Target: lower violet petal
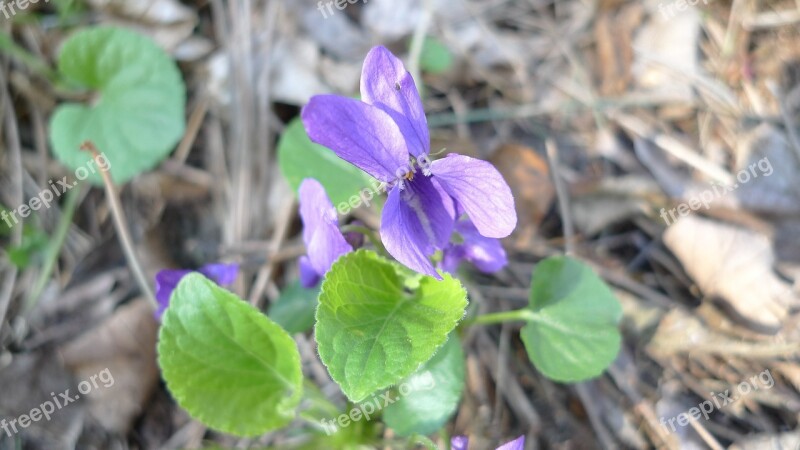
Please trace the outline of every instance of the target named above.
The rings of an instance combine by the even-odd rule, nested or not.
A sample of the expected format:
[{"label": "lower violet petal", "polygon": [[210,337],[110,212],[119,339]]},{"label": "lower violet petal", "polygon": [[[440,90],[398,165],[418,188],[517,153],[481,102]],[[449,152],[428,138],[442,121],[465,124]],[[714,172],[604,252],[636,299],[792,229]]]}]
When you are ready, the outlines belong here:
[{"label": "lower violet petal", "polygon": [[[387,251],[401,263],[415,271],[441,279],[428,258],[436,251],[437,230],[441,228],[441,223],[434,227],[430,217],[424,214],[425,209],[421,201],[421,196],[410,189],[402,190],[395,186],[390,192],[382,214],[381,229],[381,236]],[[439,208],[444,212],[446,222],[449,218],[443,205],[439,201]],[[449,228],[452,229],[452,220]]]}]

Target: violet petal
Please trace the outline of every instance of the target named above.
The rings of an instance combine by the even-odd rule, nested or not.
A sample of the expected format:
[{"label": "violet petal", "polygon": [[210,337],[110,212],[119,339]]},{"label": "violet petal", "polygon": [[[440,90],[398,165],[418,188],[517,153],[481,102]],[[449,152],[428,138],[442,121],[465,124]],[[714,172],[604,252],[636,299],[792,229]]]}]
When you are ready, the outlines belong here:
[{"label": "violet petal", "polygon": [[525,442],[525,436],[523,435],[514,440],[504,444],[495,450],[524,450]]},{"label": "violet petal", "polygon": [[495,238],[488,238],[481,235],[472,223],[467,220],[462,220],[456,223],[455,229],[462,236],[464,240],[463,244],[457,246],[460,250],[461,257],[476,266],[481,272],[488,273],[493,273],[498,271],[507,265],[507,258],[506,253],[500,241]]},{"label": "violet petal", "polygon": [[438,249],[444,248],[453,230],[452,205],[448,207],[428,177],[423,176],[406,183],[405,189],[393,188],[384,207],[381,225],[381,236],[387,251],[401,263],[415,271],[441,279],[428,258]]},{"label": "violet petal", "polygon": [[182,278],[193,271],[189,270],[177,269],[166,269],[158,272],[155,277],[155,294],[158,306],[155,316],[159,320],[168,307],[170,298],[172,293]]},{"label": "violet petal", "polygon": [[224,287],[233,284],[239,272],[239,264],[233,264],[211,263],[213,264],[208,264],[202,267],[198,270],[203,275],[212,280],[217,284]]},{"label": "violet petal", "polygon": [[319,95],[312,97],[301,113],[302,121],[311,140],[332,150],[336,155],[366,172],[381,181],[390,182],[403,175],[409,169],[409,155],[404,138],[398,126],[388,114],[379,108],[358,100],[334,95]]},{"label": "violet petal", "polygon": [[445,158],[434,161],[431,165],[431,172],[444,190],[455,199],[459,206],[467,213],[477,229],[484,237],[500,238],[508,236],[516,226],[517,218],[514,206],[514,200],[510,188],[495,167],[488,162],[461,155],[451,154]]},{"label": "violet petal", "polygon": [[469,441],[467,436],[452,436],[451,439],[451,450],[467,450]]},{"label": "violet petal", "polygon": [[320,276],[313,267],[308,257],[306,256],[302,256],[299,261],[300,283],[303,288],[309,289],[314,287],[320,282],[321,278]]},{"label": "violet petal", "polygon": [[416,157],[429,154],[430,138],[423,105],[418,91],[412,76],[405,68],[401,60],[393,55],[389,50],[382,46],[376,46],[369,52],[363,63],[360,88],[362,100],[367,103],[379,107],[390,115],[397,125],[405,138],[409,152]]},{"label": "violet petal", "polygon": [[[300,214],[304,225],[303,238],[307,248],[307,265],[300,270],[308,270],[310,266],[320,278],[328,271],[335,260],[341,255],[352,251],[352,247],[346,241],[339,229],[336,212],[323,187],[317,180],[308,178],[302,181],[299,189],[300,205]],[[304,276],[307,282],[312,279],[307,272]]]}]

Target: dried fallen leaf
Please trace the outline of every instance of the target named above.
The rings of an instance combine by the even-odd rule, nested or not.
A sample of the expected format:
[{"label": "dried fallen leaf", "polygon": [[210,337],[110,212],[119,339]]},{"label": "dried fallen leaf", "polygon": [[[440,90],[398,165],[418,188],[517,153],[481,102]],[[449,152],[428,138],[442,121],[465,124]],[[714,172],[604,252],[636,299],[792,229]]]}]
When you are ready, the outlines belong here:
[{"label": "dried fallen leaf", "polygon": [[107,369],[113,379],[111,386],[95,389],[89,397],[89,413],[110,432],[126,433],[142,410],[158,380],[158,370],[156,362],[156,344],[158,325],[149,304],[141,298],[119,308],[108,320],[61,348],[61,353],[65,364],[73,370],[78,380],[87,380]]},{"label": "dried fallen leaf", "polygon": [[518,144],[505,144],[497,149],[491,157],[491,161],[503,176],[511,188],[514,195],[519,221],[515,234],[522,239],[531,237],[548,211],[554,199],[555,191],[550,178],[547,162],[537,154],[534,149]]},{"label": "dried fallen leaf", "polygon": [[775,260],[770,240],[767,236],[748,230],[694,216],[681,218],[664,232],[664,242],[682,263],[685,269],[706,296],[720,300],[728,307],[733,316],[754,330],[769,333],[778,332],[790,308],[800,304],[797,294],[792,290],[792,285],[772,272]]}]

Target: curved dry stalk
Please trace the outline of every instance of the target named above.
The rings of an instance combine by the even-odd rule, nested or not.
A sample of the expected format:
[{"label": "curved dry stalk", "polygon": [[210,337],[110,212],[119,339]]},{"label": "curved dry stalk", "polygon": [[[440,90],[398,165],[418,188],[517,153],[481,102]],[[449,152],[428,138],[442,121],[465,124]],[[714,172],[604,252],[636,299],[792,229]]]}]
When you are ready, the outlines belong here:
[{"label": "curved dry stalk", "polygon": [[103,180],[109,205],[118,237],[127,261],[142,292],[151,304],[155,311],[158,309],[158,304],[152,291],[142,268],[136,256],[134,246],[121,205],[118,194],[108,172],[108,169],[103,169],[104,165],[99,159],[100,155],[95,145],[90,141],[86,141],[81,146],[81,150],[91,153],[97,164],[97,166],[101,168],[100,173]]}]

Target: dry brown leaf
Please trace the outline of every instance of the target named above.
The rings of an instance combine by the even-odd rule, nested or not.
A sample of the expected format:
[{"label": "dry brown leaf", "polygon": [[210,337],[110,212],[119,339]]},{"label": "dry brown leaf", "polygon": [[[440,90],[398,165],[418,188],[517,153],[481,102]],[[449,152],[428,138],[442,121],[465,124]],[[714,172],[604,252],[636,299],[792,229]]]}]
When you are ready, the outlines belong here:
[{"label": "dry brown leaf", "polygon": [[[69,389],[68,396],[72,399],[76,393],[76,385],[70,377],[57,356],[50,351],[27,354],[15,355],[9,366],[0,369],[0,384],[2,391],[0,398],[0,417],[7,419],[16,418],[23,414],[27,414],[47,401],[52,401],[52,397],[62,398],[58,395]],[[52,413],[49,420],[41,420],[33,422],[24,430],[18,427],[21,433],[15,436],[24,438],[25,448],[34,448],[60,450],[74,449],[83,428],[86,406],[84,399],[78,399]],[[7,432],[0,430],[0,440],[5,437]]]},{"label": "dry brown leaf", "polygon": [[634,40],[635,61],[633,67],[633,74],[639,86],[661,96],[669,96],[677,101],[690,102],[694,96],[689,78],[699,71],[698,48],[698,41],[700,33],[700,18],[698,10],[692,7],[671,17],[659,12],[650,2],[650,20],[639,31]]},{"label": "dry brown leaf", "polygon": [[518,144],[505,144],[497,149],[491,157],[491,161],[503,176],[511,188],[515,199],[517,214],[519,219],[515,235],[523,239],[530,239],[549,209],[554,199],[555,191],[550,178],[547,162],[537,154],[534,149]]},{"label": "dry brown leaf", "polygon": [[650,209],[648,197],[657,196],[659,192],[658,187],[651,179],[637,176],[624,177],[604,179],[597,183],[587,187],[582,186],[574,188],[572,198],[571,207],[576,227],[587,235],[593,235],[612,224],[618,223],[636,216],[646,214]]},{"label": "dry brown leaf", "polygon": [[738,180],[739,186],[735,192],[736,197],[744,208],[758,212],[783,215],[800,215],[800,185],[797,180],[800,176],[800,162],[785,134],[768,125],[758,127],[739,141],[736,151],[738,173],[743,173],[742,179]]},{"label": "dry brown leaf", "polygon": [[65,363],[75,373],[77,380],[87,380],[107,369],[113,378],[113,384],[109,387],[94,389],[89,397],[89,413],[108,430],[119,433],[127,433],[136,418],[141,412],[158,380],[158,370],[156,362],[156,345],[158,325],[149,304],[144,299],[140,298],[117,309],[108,320],[61,348],[61,353]]},{"label": "dry brown leaf", "polygon": [[733,317],[757,331],[772,333],[778,332],[791,307],[800,304],[797,294],[792,289],[792,285],[775,274],[773,270],[775,259],[769,238],[762,234],[694,216],[689,216],[678,220],[664,232],[664,242],[682,263],[684,268],[707,297],[721,300],[731,311]]}]

